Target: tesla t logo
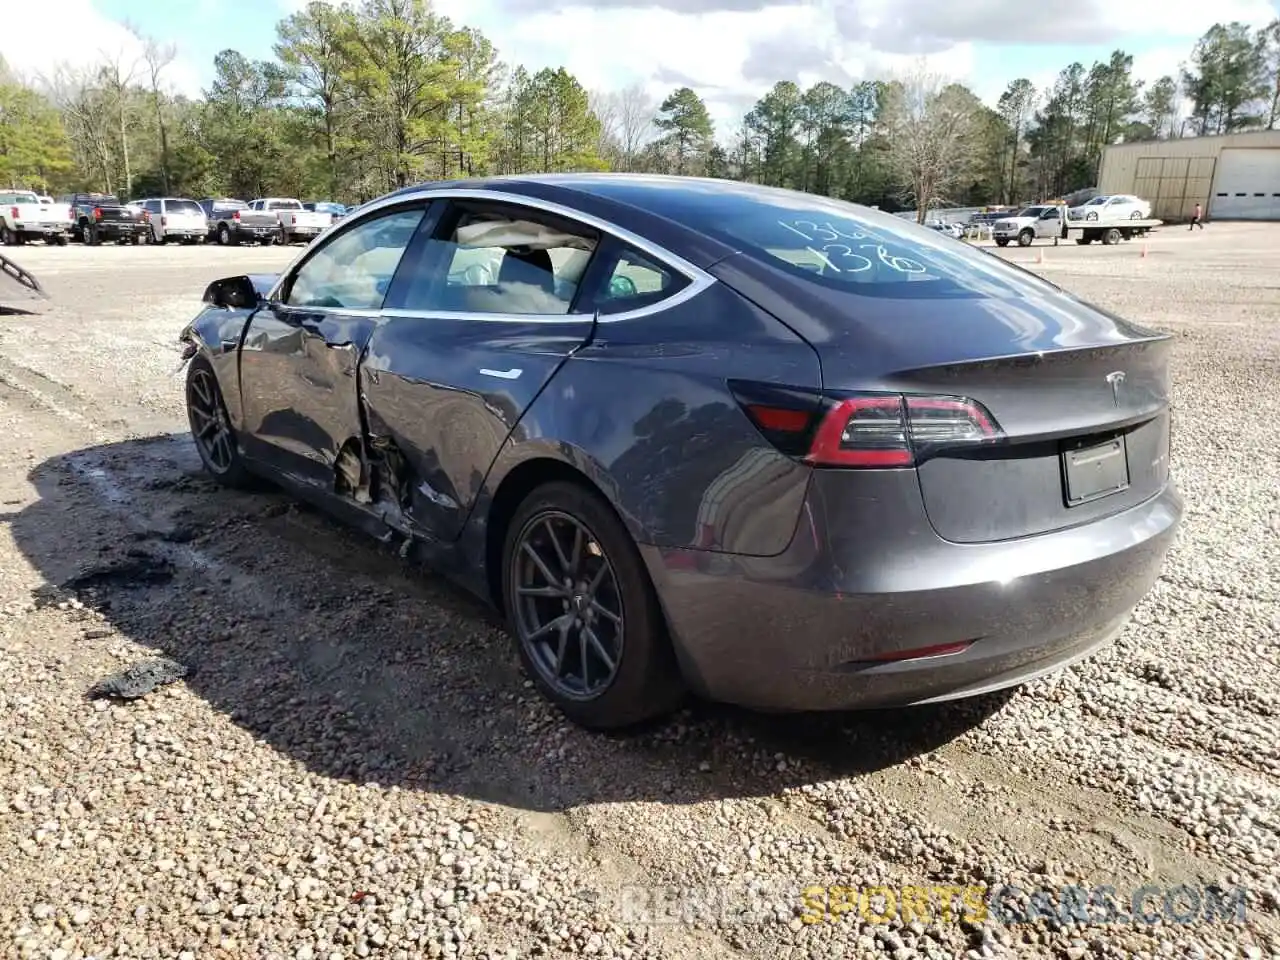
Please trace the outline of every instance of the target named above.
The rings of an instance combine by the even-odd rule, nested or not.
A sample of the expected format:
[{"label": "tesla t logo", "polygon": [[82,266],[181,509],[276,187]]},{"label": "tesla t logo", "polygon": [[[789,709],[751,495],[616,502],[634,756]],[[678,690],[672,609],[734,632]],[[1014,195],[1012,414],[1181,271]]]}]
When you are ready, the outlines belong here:
[{"label": "tesla t logo", "polygon": [[1116,406],[1119,406],[1119,390],[1121,385],[1125,380],[1125,373],[1122,371],[1115,371],[1108,374],[1105,379],[1111,386],[1113,396],[1113,400]]}]

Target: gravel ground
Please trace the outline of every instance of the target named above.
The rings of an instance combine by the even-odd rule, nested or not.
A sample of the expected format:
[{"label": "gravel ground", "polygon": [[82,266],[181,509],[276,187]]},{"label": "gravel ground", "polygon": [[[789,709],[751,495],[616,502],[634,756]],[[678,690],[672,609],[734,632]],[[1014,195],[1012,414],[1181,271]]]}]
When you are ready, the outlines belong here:
[{"label": "gravel ground", "polygon": [[[500,627],[464,596],[371,543],[278,496],[229,494],[203,480],[184,431],[175,337],[209,279],[238,272],[277,270],[296,250],[26,247],[15,254],[53,294],[40,316],[0,318],[0,724],[0,954],[23,957],[641,957],[1280,957],[1280,284],[1280,226],[1215,224],[1195,235],[1176,229],[1119,248],[1043,247],[1002,252],[1107,308],[1176,333],[1174,467],[1189,506],[1185,525],[1161,579],[1113,650],[1015,692],[936,709],[780,719],[699,703],[667,723],[625,738],[591,735],[569,726],[530,690]],[[800,892],[809,885],[970,886],[1114,886],[1123,901],[1142,885],[1245,888],[1245,922],[1134,922],[1079,924],[941,915],[879,921],[874,908],[809,925]],[[164,655],[193,668],[188,676],[126,705],[84,697],[92,683],[142,657]]]}]

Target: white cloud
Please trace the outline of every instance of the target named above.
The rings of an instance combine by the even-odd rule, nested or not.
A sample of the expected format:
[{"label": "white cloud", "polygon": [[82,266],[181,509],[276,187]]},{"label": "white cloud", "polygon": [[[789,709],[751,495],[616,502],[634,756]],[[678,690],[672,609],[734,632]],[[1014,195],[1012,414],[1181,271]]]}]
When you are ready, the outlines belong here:
[{"label": "white cloud", "polygon": [[[125,71],[135,67],[139,78],[144,75],[143,44],[126,26],[103,15],[90,0],[42,0],[38,3],[16,3],[3,14],[4,29],[0,31],[0,54],[16,73],[33,81],[54,76],[60,69],[87,70],[109,62],[119,62]],[[174,91],[195,97],[200,92],[202,71],[179,47],[178,56],[166,69],[163,82]]]}]

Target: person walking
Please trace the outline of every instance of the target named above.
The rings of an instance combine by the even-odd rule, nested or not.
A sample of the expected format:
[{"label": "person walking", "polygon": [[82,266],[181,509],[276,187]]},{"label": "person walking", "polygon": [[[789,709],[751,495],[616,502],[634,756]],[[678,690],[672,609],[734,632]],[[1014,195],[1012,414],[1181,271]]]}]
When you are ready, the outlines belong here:
[{"label": "person walking", "polygon": [[1194,207],[1193,214],[1189,228],[1189,230],[1194,230],[1197,226],[1203,231],[1202,214],[1202,209],[1201,205],[1198,201]]}]

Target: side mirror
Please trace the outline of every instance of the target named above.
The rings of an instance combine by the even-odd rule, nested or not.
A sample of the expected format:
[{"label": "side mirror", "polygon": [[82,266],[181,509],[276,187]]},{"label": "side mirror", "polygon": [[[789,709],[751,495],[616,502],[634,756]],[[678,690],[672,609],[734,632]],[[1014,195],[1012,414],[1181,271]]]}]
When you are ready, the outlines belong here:
[{"label": "side mirror", "polygon": [[256,289],[248,276],[241,275],[214,281],[207,287],[203,297],[204,302],[227,309],[248,309],[257,305],[260,299]]}]

